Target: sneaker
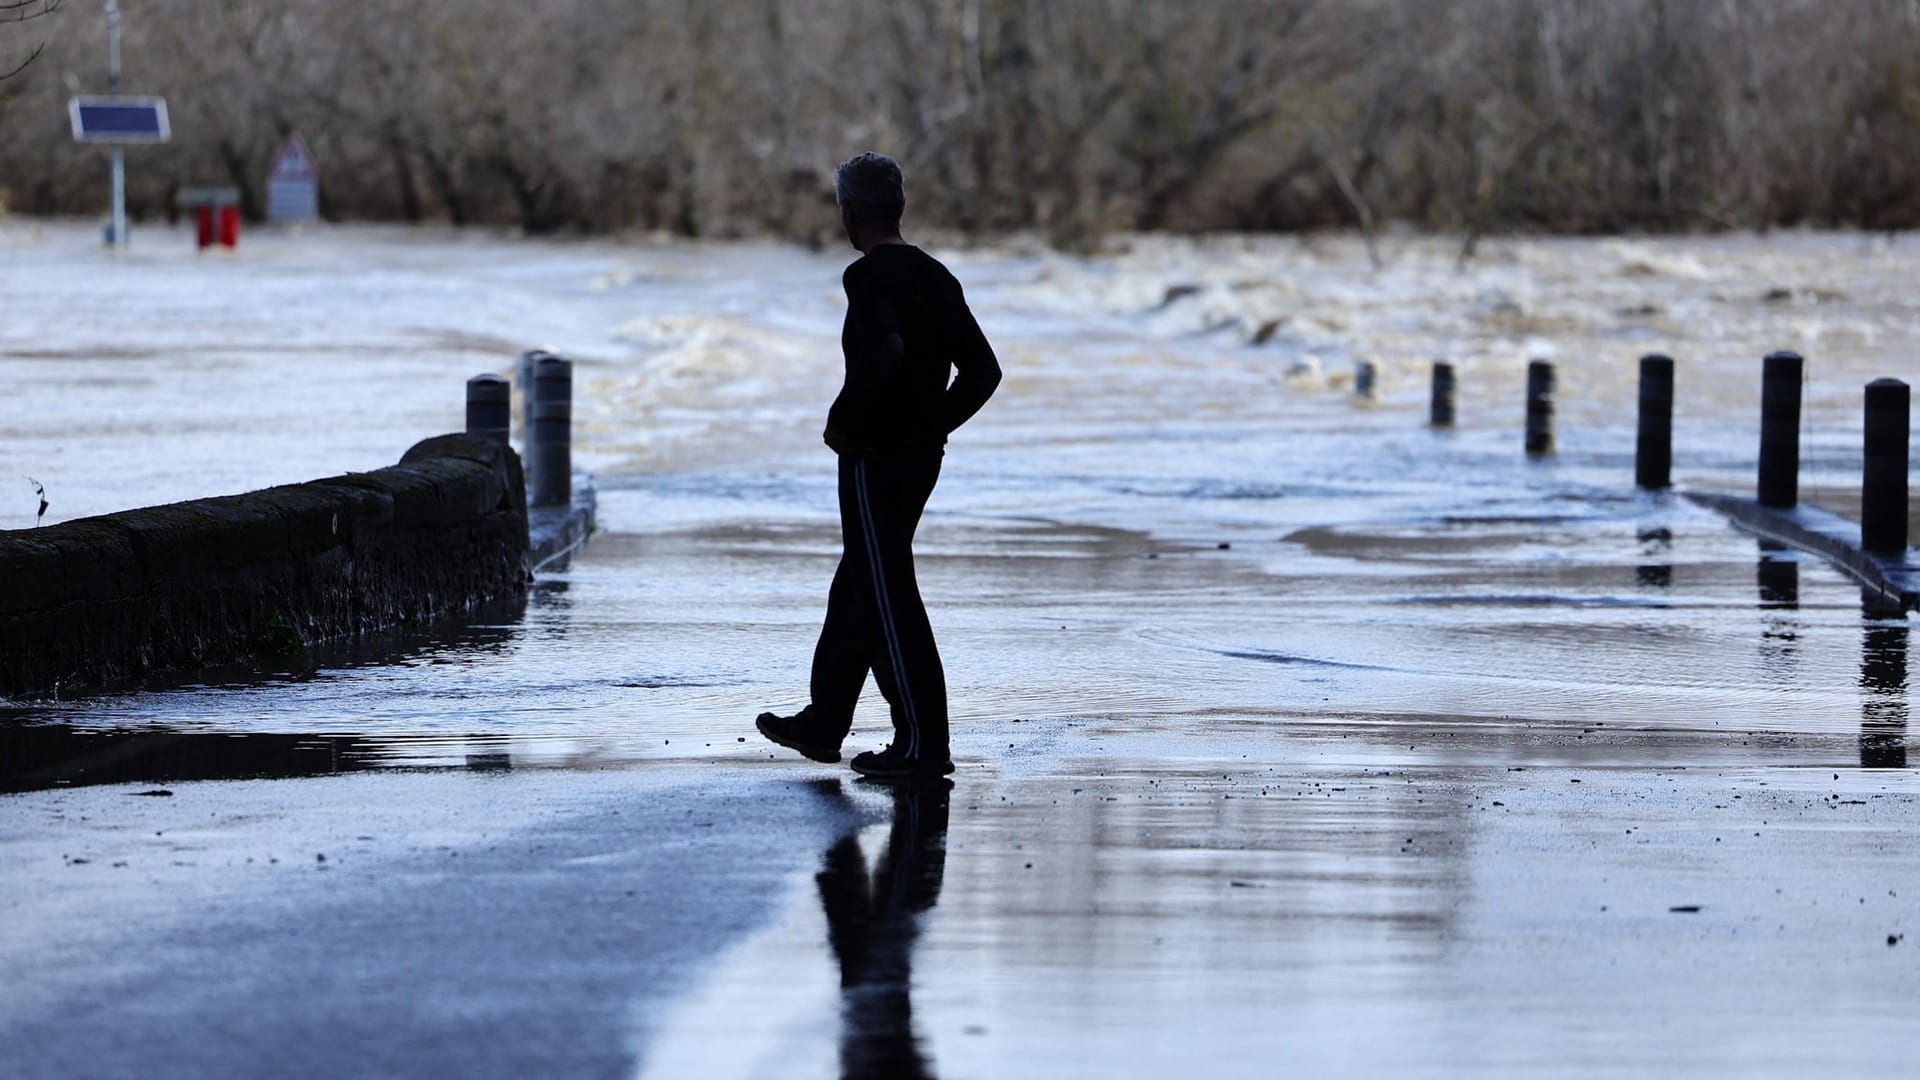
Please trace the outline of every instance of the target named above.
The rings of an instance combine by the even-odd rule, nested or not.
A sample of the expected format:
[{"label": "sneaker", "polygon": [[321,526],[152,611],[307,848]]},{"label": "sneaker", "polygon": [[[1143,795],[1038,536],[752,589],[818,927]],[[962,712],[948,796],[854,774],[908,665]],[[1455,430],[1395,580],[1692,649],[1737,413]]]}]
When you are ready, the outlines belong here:
[{"label": "sneaker", "polygon": [[794,750],[811,760],[824,763],[838,763],[841,759],[839,739],[829,742],[818,737],[810,730],[813,720],[808,708],[791,717],[783,717],[771,712],[764,712],[756,718],[755,724],[760,733],[774,743]]},{"label": "sneaker", "polygon": [[883,750],[863,752],[855,756],[850,763],[853,769],[864,776],[876,779],[917,779],[943,776],[953,772],[954,767],[950,759],[944,756],[936,760],[909,758],[890,745]]}]

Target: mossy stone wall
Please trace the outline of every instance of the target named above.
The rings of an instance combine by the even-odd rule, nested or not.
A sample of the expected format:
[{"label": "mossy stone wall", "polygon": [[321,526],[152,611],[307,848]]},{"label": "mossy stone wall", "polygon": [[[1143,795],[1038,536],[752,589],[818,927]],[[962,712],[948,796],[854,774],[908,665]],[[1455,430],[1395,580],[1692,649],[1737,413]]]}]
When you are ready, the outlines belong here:
[{"label": "mossy stone wall", "polygon": [[230,496],[132,510],[36,529],[0,531],[0,697],[43,697],[298,652],[311,643],[454,613],[525,592],[528,578],[526,497],[519,457],[508,447],[460,434],[423,440],[389,468]]}]

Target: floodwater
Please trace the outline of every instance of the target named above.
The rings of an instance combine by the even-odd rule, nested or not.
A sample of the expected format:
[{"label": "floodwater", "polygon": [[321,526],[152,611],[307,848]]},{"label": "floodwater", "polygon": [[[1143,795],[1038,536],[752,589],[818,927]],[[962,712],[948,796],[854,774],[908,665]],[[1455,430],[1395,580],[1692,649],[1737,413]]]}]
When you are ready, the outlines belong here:
[{"label": "floodwater", "polygon": [[[0,493],[17,473],[45,483],[55,519],[389,464],[417,437],[459,426],[461,381],[539,343],[576,356],[578,460],[597,471],[601,530],[571,566],[540,579],[523,610],[421,638],[373,641],[295,672],[16,706],[0,719],[1,787],[23,812],[112,814],[78,787],[254,777],[356,784],[486,784],[498,827],[546,785],[635,786],[679,807],[720,776],[841,826],[798,830],[753,908],[659,990],[635,991],[615,1058],[652,1075],[898,1075],[1325,1074],[1904,1072],[1887,1049],[1915,1030],[1915,910],[1908,620],[1864,607],[1858,587],[1822,562],[1764,546],[1681,497],[1631,488],[1636,361],[1654,350],[1679,359],[1674,473],[1683,488],[1749,491],[1758,430],[1759,356],[1780,347],[1807,354],[1804,499],[1857,484],[1860,386],[1875,376],[1912,377],[1920,251],[1911,238],[1838,235],[1494,243],[1464,271],[1441,240],[1394,239],[1379,273],[1349,239],[1138,239],[1091,260],[1017,247],[947,253],[1008,372],[989,409],[955,438],[916,549],[954,700],[957,771],[951,793],[806,783],[835,773],[768,751],[745,721],[763,707],[797,707],[838,544],[831,460],[816,435],[837,382],[840,255],[757,245],[560,243],[365,228],[245,238],[238,256],[192,256],[181,233],[143,229],[127,259],[96,254],[78,225],[8,223],[0,234],[0,364],[15,392],[0,431]],[[1523,367],[1535,355],[1560,365],[1560,451],[1538,462],[1521,455]],[[1426,365],[1444,357],[1461,371],[1460,427],[1426,429]],[[55,891],[25,921],[54,933],[74,919]],[[31,489],[20,485],[0,524],[31,525]],[[1382,373],[1373,401],[1351,392],[1358,360]],[[852,742],[879,746],[881,709],[867,708]],[[304,811],[280,806],[256,828],[293,828]],[[28,868],[39,849],[22,840],[0,864]]]},{"label": "floodwater", "polygon": [[[1920,327],[1920,247],[1904,237],[1788,233],[1770,238],[1511,241],[1460,271],[1441,240],[1399,240],[1376,274],[1349,240],[1139,238],[1098,260],[1010,248],[949,254],[1009,373],[992,409],[956,437],[918,544],[962,719],[1167,717],[1337,723],[1419,714],[1463,725],[1608,724],[1661,730],[1761,732],[1814,744],[1855,733],[1890,633],[1840,574],[1789,552],[1770,552],[1684,500],[1630,486],[1636,356],[1659,349],[1679,357],[1675,470],[1682,487],[1747,490],[1757,438],[1758,356],[1775,347],[1809,355],[1803,497],[1845,493],[1858,474],[1859,387],[1873,376],[1907,373]],[[0,358],[14,391],[0,438],[0,475],[32,475],[48,488],[49,520],[389,464],[418,436],[459,426],[464,375],[508,368],[514,347],[548,343],[579,358],[580,460],[599,472],[604,532],[571,570],[543,578],[522,618],[391,649],[394,663],[320,665],[295,677],[48,704],[31,715],[88,727],[143,725],[366,735],[400,758],[427,759],[471,736],[512,737],[533,758],[693,752],[763,704],[791,704],[839,537],[819,419],[836,386],[839,254],[766,246],[519,242],[480,235],[355,229],[250,237],[238,256],[193,256],[182,232],[144,229],[132,256],[105,256],[80,226],[15,222],[0,234]],[[1519,454],[1522,371],[1529,356],[1556,358],[1561,372],[1560,453],[1543,462]],[[1425,365],[1443,356],[1461,369],[1461,425],[1448,433],[1424,427]],[[1376,401],[1353,398],[1350,369],[1364,358],[1382,371]],[[22,481],[0,520],[28,527],[37,501]]]}]

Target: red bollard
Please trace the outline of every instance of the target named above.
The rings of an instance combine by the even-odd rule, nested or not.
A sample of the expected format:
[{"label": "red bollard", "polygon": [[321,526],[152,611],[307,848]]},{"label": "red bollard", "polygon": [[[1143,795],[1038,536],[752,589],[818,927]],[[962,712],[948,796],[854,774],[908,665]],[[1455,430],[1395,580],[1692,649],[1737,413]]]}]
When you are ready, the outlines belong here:
[{"label": "red bollard", "polygon": [[240,228],[240,207],[230,203],[218,206],[218,243],[229,249],[236,249]]},{"label": "red bollard", "polygon": [[214,209],[209,205],[199,205],[194,207],[198,250],[204,250],[214,243]]}]

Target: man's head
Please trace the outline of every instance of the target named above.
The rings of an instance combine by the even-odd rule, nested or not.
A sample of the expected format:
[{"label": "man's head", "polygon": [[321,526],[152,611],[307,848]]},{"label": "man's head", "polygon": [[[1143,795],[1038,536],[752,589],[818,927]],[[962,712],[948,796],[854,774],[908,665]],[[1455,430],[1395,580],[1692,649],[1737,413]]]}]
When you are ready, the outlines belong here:
[{"label": "man's head", "polygon": [[864,251],[867,243],[897,236],[905,204],[903,174],[894,158],[870,151],[841,163],[835,173],[836,197],[849,238],[855,247]]}]

